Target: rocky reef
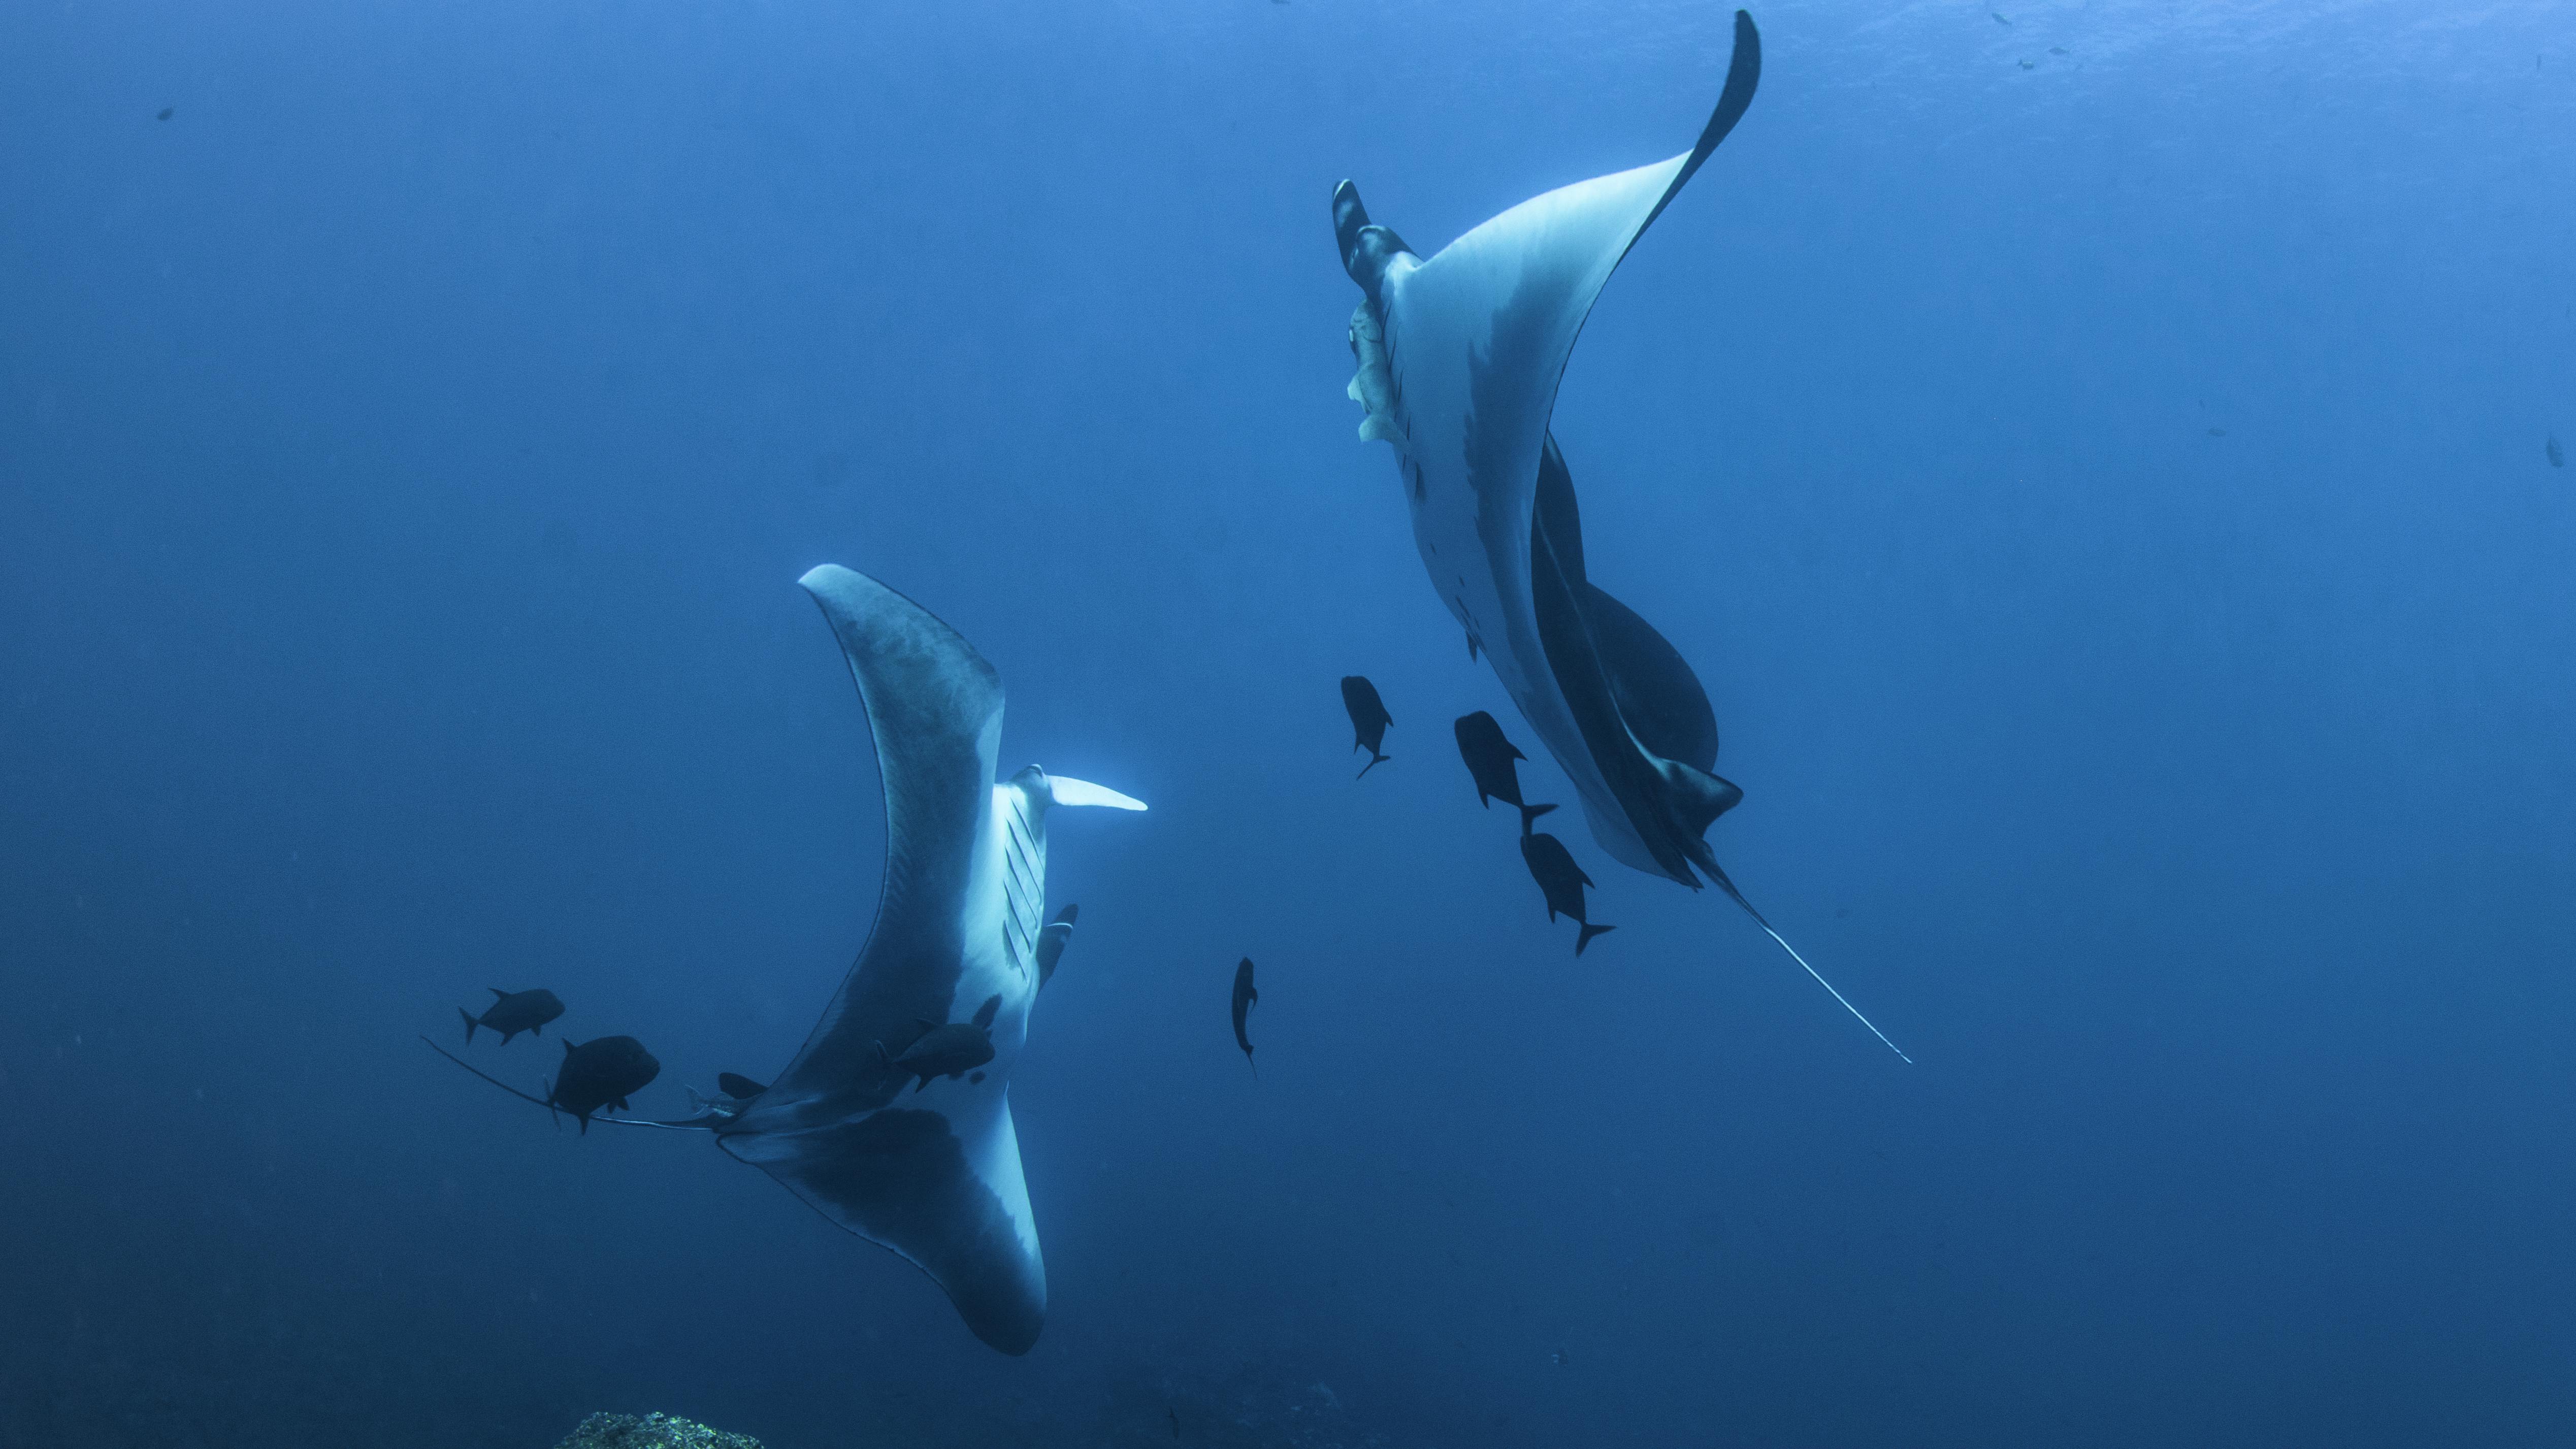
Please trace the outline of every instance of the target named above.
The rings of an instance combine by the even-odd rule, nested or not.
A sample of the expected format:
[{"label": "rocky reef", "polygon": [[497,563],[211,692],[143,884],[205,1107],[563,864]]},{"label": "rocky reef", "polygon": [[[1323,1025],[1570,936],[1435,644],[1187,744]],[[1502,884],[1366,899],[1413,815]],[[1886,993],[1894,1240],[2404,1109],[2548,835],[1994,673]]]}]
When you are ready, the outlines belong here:
[{"label": "rocky reef", "polygon": [[759,1442],[750,1436],[715,1430],[701,1424],[656,1412],[641,1417],[603,1412],[590,1415],[557,1449],[763,1449]]}]

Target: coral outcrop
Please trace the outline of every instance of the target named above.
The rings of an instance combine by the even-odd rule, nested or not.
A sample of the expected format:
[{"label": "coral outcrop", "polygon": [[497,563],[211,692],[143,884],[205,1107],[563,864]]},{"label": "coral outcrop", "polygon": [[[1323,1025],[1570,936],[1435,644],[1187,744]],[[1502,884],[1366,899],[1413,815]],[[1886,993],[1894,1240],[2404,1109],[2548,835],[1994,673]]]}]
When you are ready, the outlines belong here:
[{"label": "coral outcrop", "polygon": [[590,1415],[557,1449],[763,1449],[759,1442],[750,1436],[715,1430],[701,1424],[656,1412],[641,1417],[603,1412]]}]

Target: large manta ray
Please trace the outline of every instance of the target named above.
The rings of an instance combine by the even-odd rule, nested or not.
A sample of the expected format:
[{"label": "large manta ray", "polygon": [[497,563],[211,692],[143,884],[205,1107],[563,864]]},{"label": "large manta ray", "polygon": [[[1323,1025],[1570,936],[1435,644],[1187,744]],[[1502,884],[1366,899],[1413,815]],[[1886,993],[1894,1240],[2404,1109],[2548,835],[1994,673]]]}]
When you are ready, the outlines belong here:
[{"label": "large manta ray", "polygon": [[637,1124],[710,1130],[727,1153],[763,1169],[836,1225],[898,1253],[941,1285],[973,1334],[1003,1353],[1024,1354],[1040,1335],[1046,1302],[1044,1270],[1006,1094],[1009,1074],[1025,1040],[1029,1008],[1072,932],[1069,920],[1044,924],[1045,822],[1050,806],[1100,805],[1143,811],[1144,804],[1103,787],[1029,768],[994,784],[1005,695],[997,672],[964,638],[919,606],[868,576],[826,564],[800,579],[830,622],[857,684],[877,747],[887,816],[886,866],[875,929],[806,1043],[782,1074],[747,1100],[730,1099],[684,1121]]},{"label": "large manta ray", "polygon": [[1349,323],[1357,370],[1348,392],[1367,411],[1359,435],[1394,445],[1420,552],[1437,591],[1575,786],[1595,840],[1619,862],[1699,889],[1704,873],[1831,991],[1734,886],[1702,836],[1743,794],[1714,770],[1720,742],[1712,707],[1693,670],[1652,626],[1589,579],[1571,476],[1549,427],[1561,375],[1589,310],[1617,264],[1746,112],[1759,81],[1760,38],[1748,14],[1736,12],[1732,63],[1714,112],[1693,148],[1667,160],[1552,190],[1488,220],[1425,260],[1370,217],[1350,181],[1336,188],[1332,214],[1344,267],[1366,295]]}]

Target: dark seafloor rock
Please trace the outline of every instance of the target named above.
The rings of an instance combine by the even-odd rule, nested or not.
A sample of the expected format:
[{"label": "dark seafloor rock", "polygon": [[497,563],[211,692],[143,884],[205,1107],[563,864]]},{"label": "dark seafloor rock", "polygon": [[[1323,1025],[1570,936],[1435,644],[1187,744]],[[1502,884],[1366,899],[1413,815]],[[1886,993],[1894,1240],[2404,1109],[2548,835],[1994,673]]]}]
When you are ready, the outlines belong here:
[{"label": "dark seafloor rock", "polygon": [[601,1412],[592,1414],[555,1449],[763,1449],[759,1442],[751,1436],[720,1431],[686,1420],[656,1412],[642,1417]]}]

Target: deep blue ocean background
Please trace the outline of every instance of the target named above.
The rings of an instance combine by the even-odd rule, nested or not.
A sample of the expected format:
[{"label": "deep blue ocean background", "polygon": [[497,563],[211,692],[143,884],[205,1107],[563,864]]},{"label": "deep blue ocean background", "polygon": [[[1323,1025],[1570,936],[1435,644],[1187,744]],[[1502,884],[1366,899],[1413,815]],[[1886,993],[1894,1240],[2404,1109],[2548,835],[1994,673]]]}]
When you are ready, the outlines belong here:
[{"label": "deep blue ocean background", "polygon": [[[2576,15],[2555,4],[1770,2],[1752,112],[1611,282],[1569,370],[1556,421],[1581,493],[1593,574],[1672,638],[1710,687],[1744,803],[1711,838],[1751,898],[1918,1061],[1885,1052],[1725,902],[1620,868],[1560,815],[1614,933],[1578,960],[1454,755],[1448,721],[1482,707],[1541,752],[1425,583],[1386,447],[1358,442],[1328,193],[1345,176],[1422,252],[1530,194],[1684,150],[1719,91],[1730,12],[1706,3],[827,4],[777,0],[222,6],[40,0],[0,8],[0,1444],[48,1449],[545,1449],[591,1409],[678,1411],[792,1449],[1165,1443],[1220,1445],[2565,1445],[2575,1433],[2576,481],[2545,449],[2576,444]],[[978,1345],[928,1281],[691,1136],[549,1126],[422,1049],[490,986],[551,986],[571,1007],[546,1039],[473,1053],[532,1085],[571,1037],[635,1032],[666,1064],[638,1109],[676,1116],[685,1086],[783,1065],[866,935],[884,839],[865,716],[797,574],[830,560],[884,578],[974,639],[1010,689],[1003,754],[1138,794],[1152,814],[1058,816],[1049,896],[1084,908],[1012,1091],[1053,1291],[1047,1333],[1025,1360]],[[1386,693],[1393,761],[1357,784],[1335,680],[1360,672]],[[1261,963],[1257,1080],[1232,1044],[1225,1000],[1238,955]],[[1523,769],[1533,799],[1573,798],[1544,758]]]}]

